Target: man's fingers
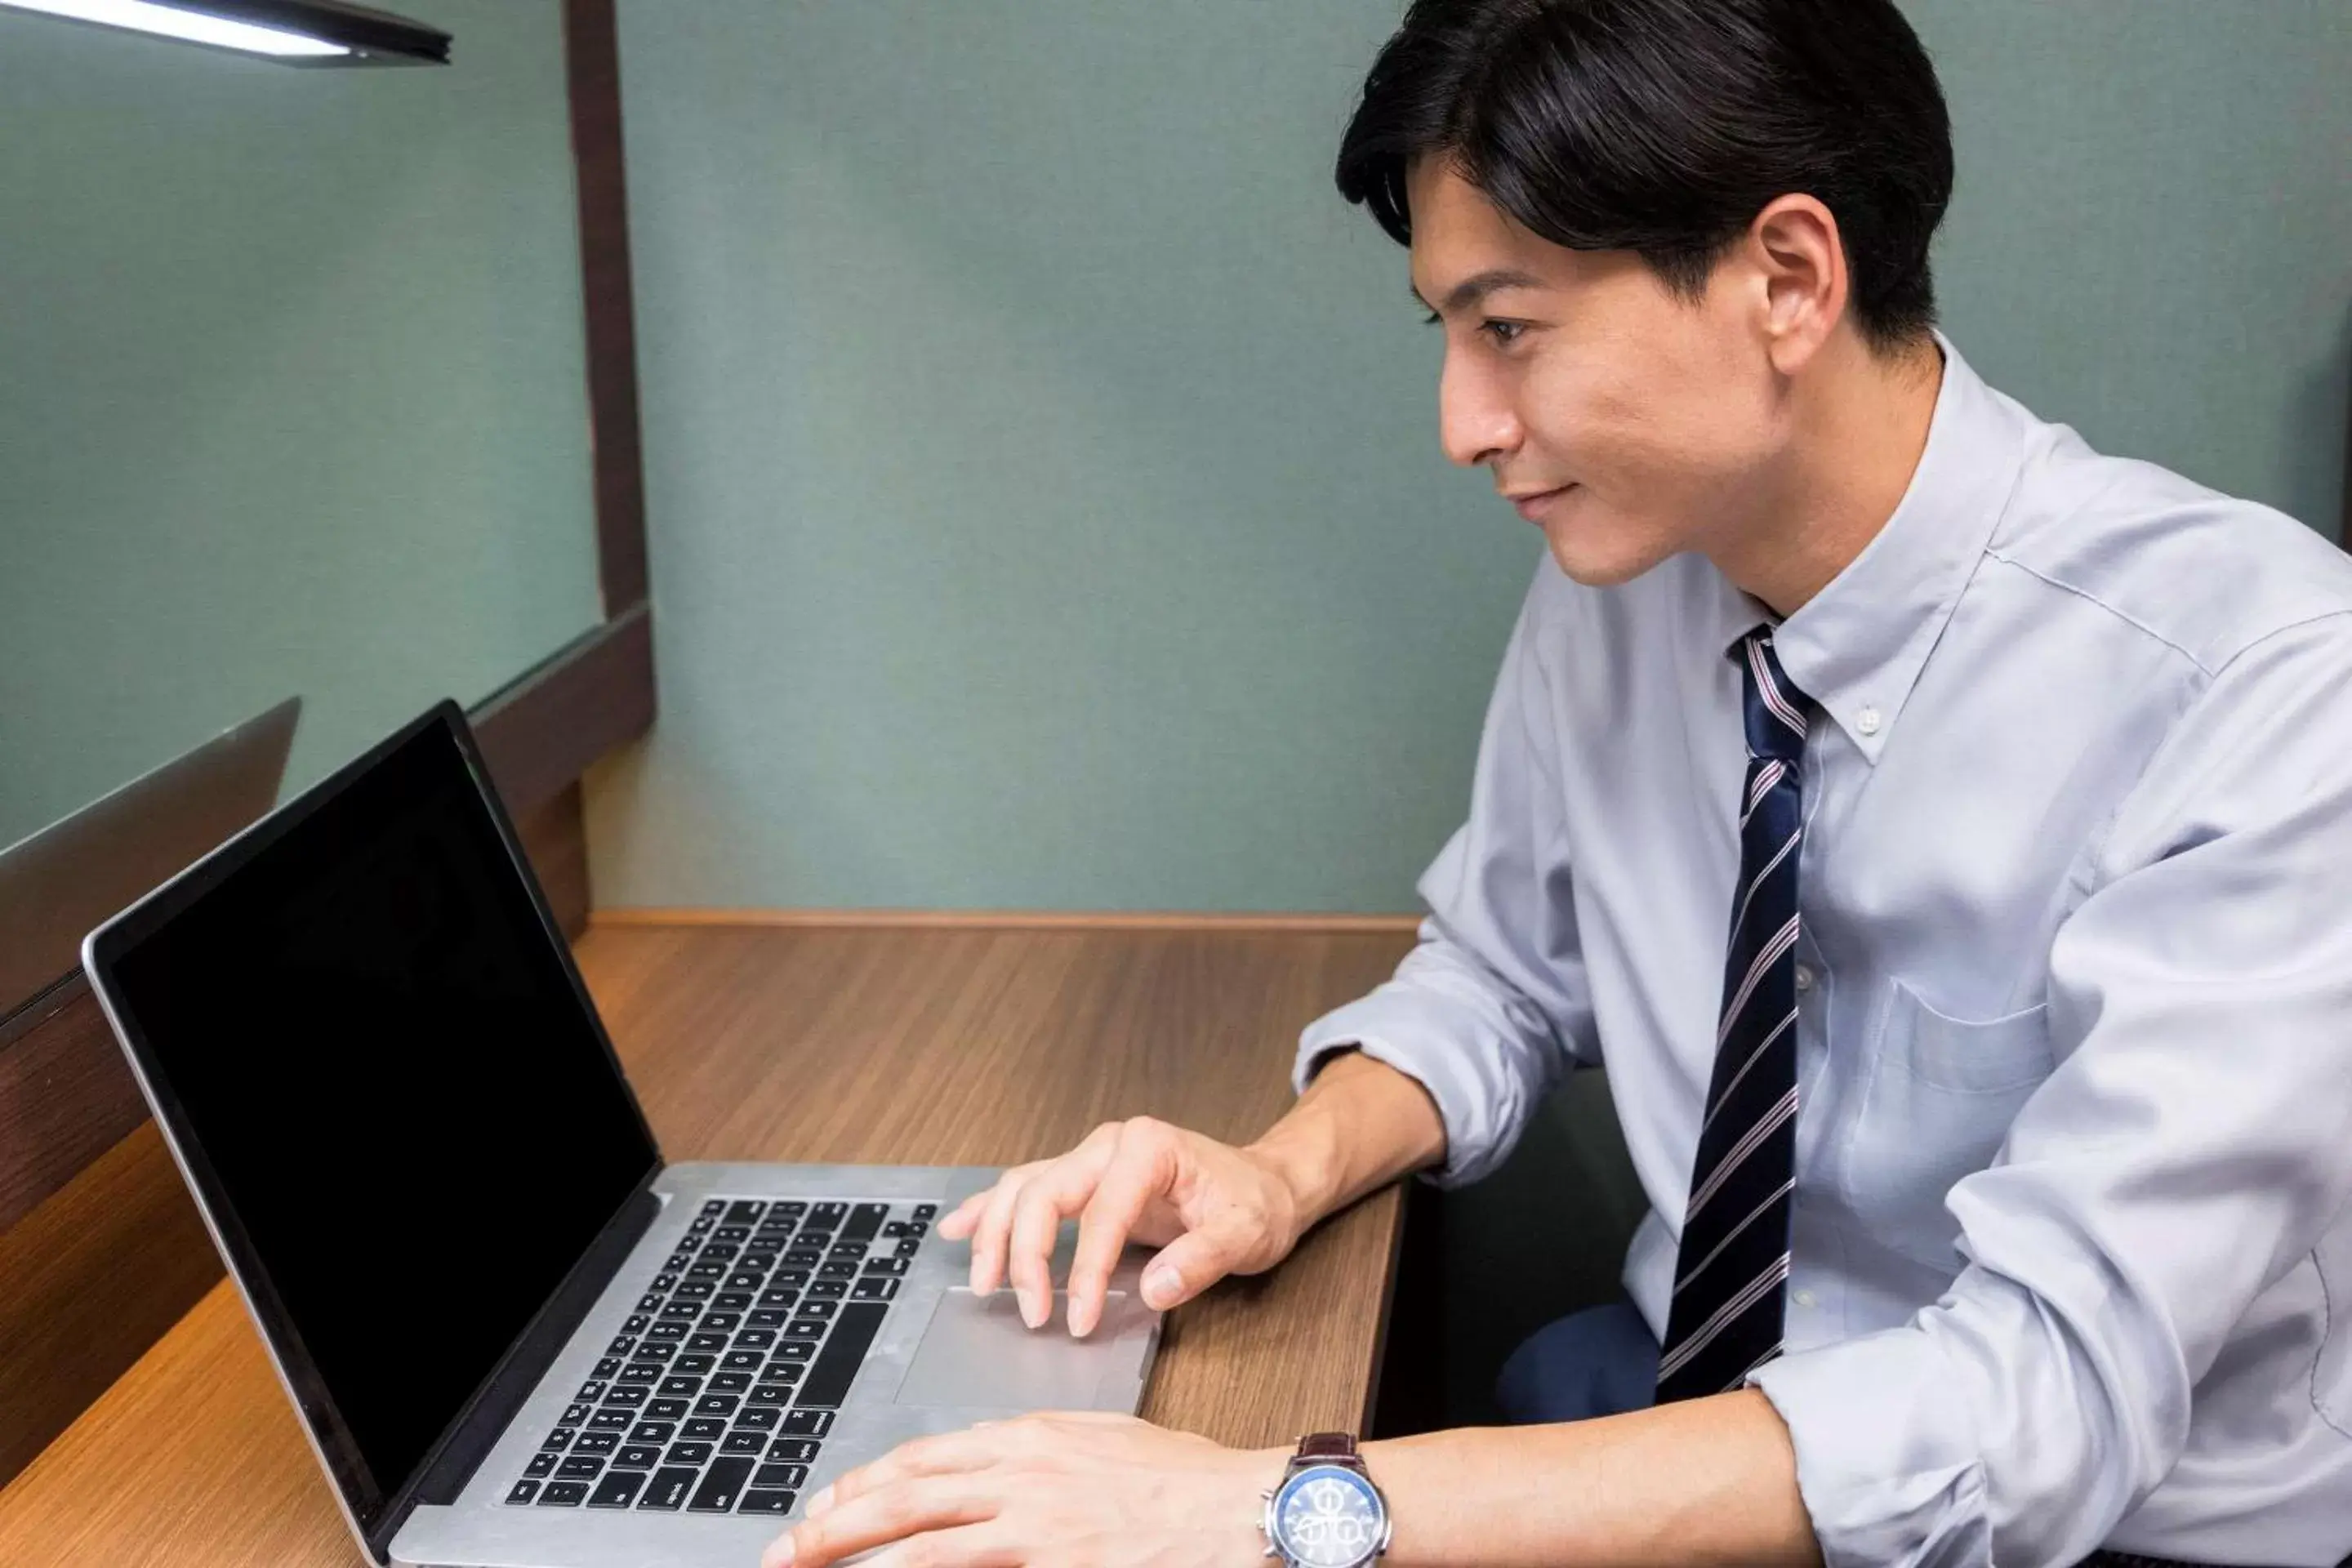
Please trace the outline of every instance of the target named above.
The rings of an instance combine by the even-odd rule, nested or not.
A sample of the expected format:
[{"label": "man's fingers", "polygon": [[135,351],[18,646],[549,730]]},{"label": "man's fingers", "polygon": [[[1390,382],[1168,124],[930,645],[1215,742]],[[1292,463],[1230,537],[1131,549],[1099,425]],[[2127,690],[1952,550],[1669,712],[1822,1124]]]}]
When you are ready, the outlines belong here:
[{"label": "man's fingers", "polygon": [[1166,1141],[1129,1135],[1109,1163],[1083,1210],[1069,1279],[1068,1324],[1072,1335],[1088,1335],[1099,1323],[1108,1280],[1123,1247],[1148,1204],[1166,1192],[1172,1175],[1170,1146]]},{"label": "man's fingers", "polygon": [[948,1214],[938,1220],[935,1229],[945,1239],[962,1240],[974,1227],[993,1189],[990,1188],[970,1195]]},{"label": "man's fingers", "polygon": [[771,1568],[788,1563],[794,1568],[813,1568],[916,1534],[978,1522],[995,1517],[995,1499],[967,1476],[917,1476],[836,1501],[818,1518],[807,1519],[772,1544],[761,1560]]},{"label": "man's fingers", "polygon": [[970,1275],[970,1287],[975,1294],[984,1296],[993,1291],[1003,1276],[1005,1248],[1013,1206],[1023,1184],[1045,1164],[1041,1162],[1008,1169],[985,1196],[972,1234]]},{"label": "man's fingers", "polygon": [[1042,1325],[1051,1315],[1052,1283],[1050,1263],[1062,1217],[1081,1208],[1094,1192],[1101,1174],[1113,1157],[1118,1140],[1116,1128],[1106,1128],[1092,1136],[1073,1152],[1025,1184],[1013,1209],[1008,1267],[1024,1322],[1032,1329]]}]

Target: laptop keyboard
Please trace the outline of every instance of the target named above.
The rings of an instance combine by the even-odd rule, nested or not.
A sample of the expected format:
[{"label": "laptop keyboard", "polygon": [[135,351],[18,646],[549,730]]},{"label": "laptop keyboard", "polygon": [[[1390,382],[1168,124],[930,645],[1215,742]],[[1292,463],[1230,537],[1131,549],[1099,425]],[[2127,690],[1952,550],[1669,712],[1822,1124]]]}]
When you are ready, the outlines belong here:
[{"label": "laptop keyboard", "polygon": [[791,1510],[853,1379],[936,1212],[936,1205],[709,1199],[505,1499],[508,1505],[783,1515]]}]

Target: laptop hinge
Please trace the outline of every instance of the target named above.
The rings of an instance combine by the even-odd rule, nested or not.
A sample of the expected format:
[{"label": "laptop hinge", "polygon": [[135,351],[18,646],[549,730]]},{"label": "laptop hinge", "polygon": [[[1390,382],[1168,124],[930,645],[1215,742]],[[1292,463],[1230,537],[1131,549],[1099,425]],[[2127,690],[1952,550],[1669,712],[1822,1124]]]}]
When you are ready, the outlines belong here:
[{"label": "laptop hinge", "polygon": [[415,1507],[453,1503],[522,1405],[526,1402],[663,1207],[650,1187],[662,1170],[658,1163],[595,1237],[460,1415],[449,1425],[405,1487],[391,1500],[369,1534],[368,1546],[379,1563],[389,1562],[389,1546]]}]

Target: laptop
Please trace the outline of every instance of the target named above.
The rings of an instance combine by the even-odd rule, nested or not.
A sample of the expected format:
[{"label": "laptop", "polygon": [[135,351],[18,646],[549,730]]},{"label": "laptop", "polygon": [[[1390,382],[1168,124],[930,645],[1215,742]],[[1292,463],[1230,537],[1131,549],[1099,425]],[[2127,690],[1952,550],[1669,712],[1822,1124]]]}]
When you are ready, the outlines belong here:
[{"label": "laptop", "polygon": [[[932,1234],[935,1218],[997,1178],[992,1168],[665,1163],[455,703],[444,702],[88,934],[84,968],[295,1405],[353,1532],[373,1562],[489,1568],[743,1568],[832,1477],[919,1435],[1040,1408],[1135,1411],[1157,1347],[1160,1319],[1140,1302],[1135,1252],[1121,1260],[1101,1326],[1087,1340],[1023,1327],[1008,1290],[976,1299],[964,1285],[970,1249]],[[1066,1279],[1071,1239],[1066,1225],[1055,1266]]]},{"label": "laptop", "polygon": [[154,886],[270,809],[278,794],[302,704],[293,696],[145,773],[50,825],[0,849],[0,1016],[49,987],[74,970],[79,944],[92,924]]}]

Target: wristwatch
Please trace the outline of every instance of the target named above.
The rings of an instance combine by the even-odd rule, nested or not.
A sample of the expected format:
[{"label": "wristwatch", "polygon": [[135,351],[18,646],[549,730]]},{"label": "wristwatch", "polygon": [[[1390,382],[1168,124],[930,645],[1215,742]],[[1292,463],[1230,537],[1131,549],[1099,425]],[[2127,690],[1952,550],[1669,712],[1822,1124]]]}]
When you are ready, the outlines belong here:
[{"label": "wristwatch", "polygon": [[1269,1542],[1265,1556],[1278,1558],[1292,1568],[1360,1568],[1387,1552],[1392,1526],[1384,1497],[1370,1479],[1353,1435],[1328,1431],[1302,1437],[1278,1487],[1265,1493],[1261,1529]]}]

